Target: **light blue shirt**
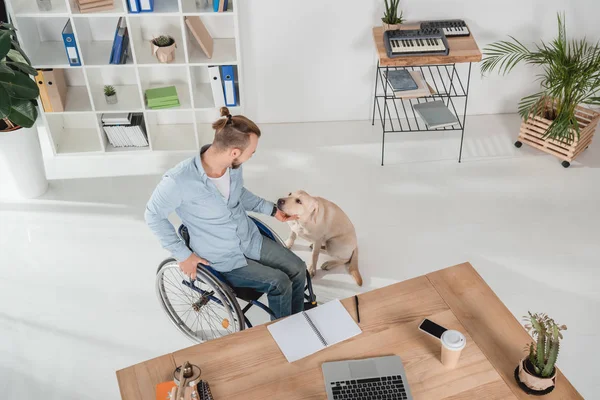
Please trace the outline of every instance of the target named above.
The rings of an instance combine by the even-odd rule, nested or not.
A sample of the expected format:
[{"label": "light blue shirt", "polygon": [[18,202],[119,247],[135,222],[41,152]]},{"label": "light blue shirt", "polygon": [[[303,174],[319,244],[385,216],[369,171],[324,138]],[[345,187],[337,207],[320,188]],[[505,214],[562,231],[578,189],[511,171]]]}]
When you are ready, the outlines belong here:
[{"label": "light blue shirt", "polygon": [[259,261],[262,244],[262,236],[255,225],[248,217],[247,210],[268,215],[272,213],[274,204],[259,197],[244,188],[242,168],[230,170],[230,192],[229,199],[225,199],[207,176],[199,155],[180,163],[165,174],[150,198],[145,213],[145,221],[159,239],[163,247],[170,252],[179,262],[187,259],[192,253],[177,234],[174,227],[167,218],[171,212],[175,211],[189,231],[191,239],[190,246],[197,255],[207,260],[215,270],[225,272],[248,265],[245,257]]}]

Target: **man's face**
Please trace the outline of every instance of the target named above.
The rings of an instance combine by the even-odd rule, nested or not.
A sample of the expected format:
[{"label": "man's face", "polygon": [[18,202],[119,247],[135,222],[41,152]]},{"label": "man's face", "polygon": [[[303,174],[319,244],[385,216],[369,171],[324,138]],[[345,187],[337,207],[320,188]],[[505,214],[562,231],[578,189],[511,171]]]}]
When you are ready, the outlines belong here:
[{"label": "man's face", "polygon": [[[235,155],[231,165],[231,169],[238,169],[241,165],[252,157],[255,152],[257,148],[258,142],[258,136],[255,134],[250,134],[249,139],[250,143],[246,149],[240,154],[236,156]],[[240,153],[239,149],[232,150],[236,153]]]}]

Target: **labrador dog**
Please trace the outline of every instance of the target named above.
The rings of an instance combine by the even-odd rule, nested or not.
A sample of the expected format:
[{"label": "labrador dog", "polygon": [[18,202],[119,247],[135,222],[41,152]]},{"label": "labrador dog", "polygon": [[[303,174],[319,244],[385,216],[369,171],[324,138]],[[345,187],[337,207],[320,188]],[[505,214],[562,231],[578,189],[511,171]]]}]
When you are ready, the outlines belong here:
[{"label": "labrador dog", "polygon": [[348,270],[358,285],[362,287],[362,278],[358,269],[358,252],[356,232],[352,223],[346,214],[335,204],[323,198],[311,196],[304,191],[298,191],[293,193],[289,193],[288,197],[280,198],[277,203],[278,209],[290,216],[298,216],[297,220],[288,221],[292,232],[285,243],[286,247],[291,248],[298,236],[306,240],[312,244],[312,259],[307,268],[311,276],[315,275],[319,254],[322,249],[335,259],[321,264],[321,269],[327,270],[340,265],[347,265]]}]

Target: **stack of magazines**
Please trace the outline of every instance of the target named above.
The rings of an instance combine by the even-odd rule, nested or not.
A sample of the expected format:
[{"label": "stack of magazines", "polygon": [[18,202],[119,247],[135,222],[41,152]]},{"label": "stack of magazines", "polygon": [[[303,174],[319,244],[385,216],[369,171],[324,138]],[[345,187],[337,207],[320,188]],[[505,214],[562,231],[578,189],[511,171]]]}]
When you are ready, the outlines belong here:
[{"label": "stack of magazines", "polygon": [[142,113],[112,113],[110,114],[102,114],[101,118],[104,130],[111,145],[116,148],[125,147],[145,147],[149,146]]}]

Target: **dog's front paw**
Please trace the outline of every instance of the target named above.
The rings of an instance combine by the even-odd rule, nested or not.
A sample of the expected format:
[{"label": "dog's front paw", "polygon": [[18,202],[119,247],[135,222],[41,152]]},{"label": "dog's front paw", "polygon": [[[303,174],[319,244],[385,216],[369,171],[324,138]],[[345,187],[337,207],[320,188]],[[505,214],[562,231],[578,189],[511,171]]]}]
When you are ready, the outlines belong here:
[{"label": "dog's front paw", "polygon": [[308,264],[307,269],[311,278],[315,276],[316,272],[316,269],[314,265],[309,265]]},{"label": "dog's front paw", "polygon": [[291,249],[292,248],[294,244],[294,240],[289,239],[287,240],[286,240],[284,244],[287,249]]}]

